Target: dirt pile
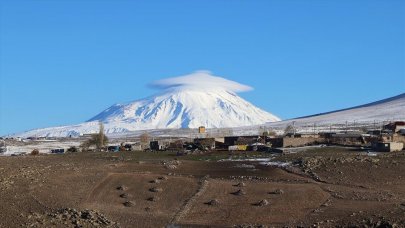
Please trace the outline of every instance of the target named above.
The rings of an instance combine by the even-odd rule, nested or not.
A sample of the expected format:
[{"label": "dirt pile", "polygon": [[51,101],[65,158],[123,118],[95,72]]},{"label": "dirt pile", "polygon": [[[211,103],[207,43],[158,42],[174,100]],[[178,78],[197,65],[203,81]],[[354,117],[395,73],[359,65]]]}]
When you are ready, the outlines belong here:
[{"label": "dirt pile", "polygon": [[166,169],[177,169],[178,167],[179,165],[180,167],[181,162],[177,160],[173,160],[169,161],[163,161],[162,164]]}]

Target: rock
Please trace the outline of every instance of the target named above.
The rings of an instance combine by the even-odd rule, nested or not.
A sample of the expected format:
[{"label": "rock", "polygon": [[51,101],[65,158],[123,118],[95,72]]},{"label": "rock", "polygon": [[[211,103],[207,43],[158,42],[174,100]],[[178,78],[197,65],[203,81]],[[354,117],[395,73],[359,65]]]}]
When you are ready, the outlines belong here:
[{"label": "rock", "polygon": [[166,169],[177,169],[177,168],[181,163],[181,162],[177,160],[173,160],[171,161],[163,161],[162,164]]},{"label": "rock", "polygon": [[168,177],[164,176],[162,176],[157,178],[160,180],[168,180]]},{"label": "rock", "polygon": [[84,211],[82,212],[80,217],[83,219],[91,219],[92,217],[91,213],[88,211]]},{"label": "rock", "polygon": [[96,211],[86,209],[82,211],[79,211],[75,209],[67,208],[63,208],[54,211],[45,215],[37,214],[35,213],[31,216],[36,218],[36,223],[31,224],[32,226],[37,227],[47,227],[51,226],[62,227],[66,227],[71,224],[75,227],[97,227],[101,225],[105,225],[107,227],[118,227],[118,224],[110,221],[103,215]]}]

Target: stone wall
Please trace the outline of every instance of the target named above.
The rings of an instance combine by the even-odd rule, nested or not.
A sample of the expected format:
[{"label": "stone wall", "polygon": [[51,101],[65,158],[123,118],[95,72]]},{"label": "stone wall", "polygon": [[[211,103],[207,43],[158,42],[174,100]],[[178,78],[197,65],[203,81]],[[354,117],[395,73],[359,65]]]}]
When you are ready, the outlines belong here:
[{"label": "stone wall", "polygon": [[284,137],[283,140],[283,147],[297,147],[309,145],[325,143],[325,139],[321,138],[308,137],[300,138],[296,138]]}]

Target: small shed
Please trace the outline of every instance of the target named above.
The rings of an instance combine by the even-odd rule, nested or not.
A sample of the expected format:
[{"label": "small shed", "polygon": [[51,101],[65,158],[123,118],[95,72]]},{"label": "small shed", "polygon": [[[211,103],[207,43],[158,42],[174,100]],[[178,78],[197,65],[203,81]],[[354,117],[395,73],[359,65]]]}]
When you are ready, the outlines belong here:
[{"label": "small shed", "polygon": [[204,126],[200,126],[198,129],[199,133],[202,134],[206,132],[206,128]]},{"label": "small shed", "polygon": [[405,145],[401,142],[379,142],[374,144],[374,148],[373,149],[380,152],[392,152],[399,151],[403,150],[404,146]]},{"label": "small shed", "polygon": [[157,151],[162,150],[166,150],[167,148],[167,144],[162,141],[151,141],[150,144],[150,149],[153,150]]},{"label": "small shed", "polygon": [[131,144],[131,150],[134,151],[142,151],[142,145],[140,144]]}]

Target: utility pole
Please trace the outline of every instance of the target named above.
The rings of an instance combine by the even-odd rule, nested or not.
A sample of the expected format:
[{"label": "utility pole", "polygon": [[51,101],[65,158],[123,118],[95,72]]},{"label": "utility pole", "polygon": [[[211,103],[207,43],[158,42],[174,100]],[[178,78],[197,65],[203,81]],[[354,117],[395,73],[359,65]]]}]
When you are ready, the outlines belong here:
[{"label": "utility pole", "polygon": [[295,137],[295,121],[291,122],[293,123],[293,134]]},{"label": "utility pole", "polygon": [[347,134],[348,131],[348,121],[346,121],[346,127],[345,128]]}]

